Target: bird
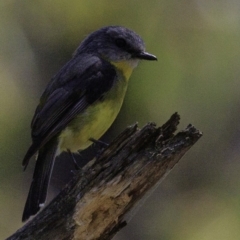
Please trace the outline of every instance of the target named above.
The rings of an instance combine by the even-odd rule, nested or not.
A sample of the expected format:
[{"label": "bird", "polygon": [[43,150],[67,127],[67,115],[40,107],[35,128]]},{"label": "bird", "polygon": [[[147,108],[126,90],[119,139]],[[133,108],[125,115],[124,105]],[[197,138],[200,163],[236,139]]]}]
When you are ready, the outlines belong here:
[{"label": "bird", "polygon": [[22,217],[23,223],[32,216],[36,215],[43,206],[46,200],[48,188],[55,160],[62,152],[77,153],[89,147],[93,142],[98,141],[113,123],[121,108],[128,85],[128,81],[133,70],[138,64],[139,60],[157,60],[156,56],[145,51],[145,44],[141,37],[133,31],[127,28],[120,26],[107,26],[99,29],[88,35],[81,43],[70,59],[49,82],[42,95],[39,103],[35,111],[31,124],[31,133],[32,143],[27,151],[22,163],[25,171],[31,158],[36,154],[36,162],[32,180]]}]

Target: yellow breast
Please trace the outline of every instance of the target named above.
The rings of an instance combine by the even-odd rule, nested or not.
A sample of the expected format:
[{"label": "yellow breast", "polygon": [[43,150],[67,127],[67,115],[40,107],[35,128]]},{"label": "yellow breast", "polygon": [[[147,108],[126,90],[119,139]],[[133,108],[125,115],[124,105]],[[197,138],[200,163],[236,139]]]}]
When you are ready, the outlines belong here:
[{"label": "yellow breast", "polygon": [[72,152],[76,152],[80,150],[83,150],[90,146],[93,143],[88,139],[93,138],[97,140],[107,131],[115,119],[119,112],[124,98],[127,87],[127,82],[121,81],[105,96],[104,101],[99,101],[87,107],[87,109],[76,117],[73,121],[69,123],[67,127],[61,132],[59,139],[59,146],[58,153],[69,150]]}]

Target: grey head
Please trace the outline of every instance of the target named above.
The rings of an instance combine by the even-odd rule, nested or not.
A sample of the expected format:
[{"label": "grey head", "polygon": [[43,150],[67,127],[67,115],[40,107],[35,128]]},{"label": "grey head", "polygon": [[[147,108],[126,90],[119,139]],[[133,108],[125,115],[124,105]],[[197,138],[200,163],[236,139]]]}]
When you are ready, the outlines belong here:
[{"label": "grey head", "polygon": [[88,53],[100,56],[110,61],[116,61],[136,59],[157,60],[155,56],[146,52],[145,51],[145,46],[143,41],[141,37],[133,31],[121,26],[107,26],[109,27],[104,27],[90,34],[80,45],[76,52],[76,54]]}]

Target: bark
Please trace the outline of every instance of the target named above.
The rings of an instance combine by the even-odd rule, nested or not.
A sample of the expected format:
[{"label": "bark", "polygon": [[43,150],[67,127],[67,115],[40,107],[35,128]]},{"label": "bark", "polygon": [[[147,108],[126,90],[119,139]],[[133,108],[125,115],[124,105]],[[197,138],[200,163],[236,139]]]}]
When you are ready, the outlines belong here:
[{"label": "bark", "polygon": [[70,239],[79,240],[105,240],[110,239],[122,228],[127,224],[126,217],[141,199],[152,189],[163,179],[182,157],[198,140],[202,134],[195,128],[189,124],[185,130],[175,133],[180,117],[176,112],[162,127],[158,127],[153,123],[149,123],[140,129],[135,124],[127,128],[97,157],[90,162],[81,170],[77,173],[71,181],[49,205],[45,208],[32,220],[25,225],[14,234],[7,239],[10,240],[30,239],[58,240]]}]

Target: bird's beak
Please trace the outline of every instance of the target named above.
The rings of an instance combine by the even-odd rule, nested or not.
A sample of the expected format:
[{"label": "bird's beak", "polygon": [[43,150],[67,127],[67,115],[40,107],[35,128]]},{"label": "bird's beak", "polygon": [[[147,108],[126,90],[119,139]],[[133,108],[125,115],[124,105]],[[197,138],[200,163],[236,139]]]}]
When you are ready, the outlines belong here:
[{"label": "bird's beak", "polygon": [[135,54],[134,57],[145,60],[157,60],[157,57],[156,56],[146,52],[142,52]]}]

